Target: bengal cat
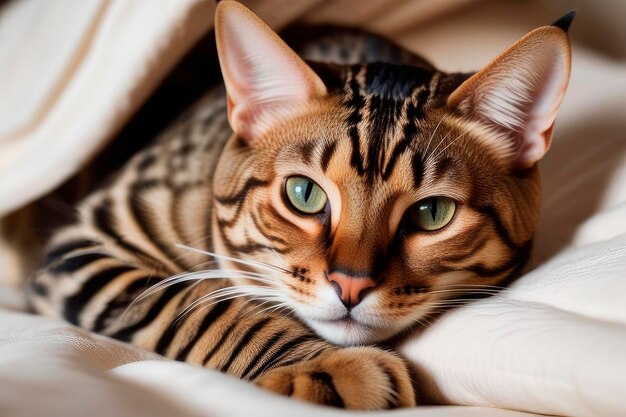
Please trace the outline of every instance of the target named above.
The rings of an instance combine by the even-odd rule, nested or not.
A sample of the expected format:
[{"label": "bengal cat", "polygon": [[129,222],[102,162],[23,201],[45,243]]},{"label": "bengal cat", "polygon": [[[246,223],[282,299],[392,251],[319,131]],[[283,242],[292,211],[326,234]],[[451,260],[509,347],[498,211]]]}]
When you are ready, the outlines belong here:
[{"label": "bengal cat", "polygon": [[79,207],[79,220],[57,232],[50,241],[47,256],[32,285],[31,300],[38,312],[61,317],[82,327],[173,358],[229,373],[275,392],[316,403],[355,409],[376,409],[413,406],[417,403],[408,367],[384,343],[413,328],[443,306],[453,305],[464,293],[487,290],[517,275],[527,260],[538,217],[540,188],[537,163],[549,148],[553,124],[570,76],[570,48],[567,33],[573,14],[530,32],[476,74],[450,74],[437,70],[425,60],[375,36],[352,30],[324,29],[319,37],[299,43],[299,53],[318,62],[305,62],[245,6],[225,0],[217,6],[215,32],[225,88],[217,87],[151,146],[139,153],[104,187],[92,193]]}]

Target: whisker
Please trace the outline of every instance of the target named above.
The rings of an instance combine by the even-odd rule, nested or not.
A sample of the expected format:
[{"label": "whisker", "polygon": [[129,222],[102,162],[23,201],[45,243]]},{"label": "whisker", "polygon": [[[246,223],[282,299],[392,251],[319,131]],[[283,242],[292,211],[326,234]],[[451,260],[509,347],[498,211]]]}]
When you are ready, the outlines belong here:
[{"label": "whisker", "polygon": [[241,294],[250,296],[271,295],[280,295],[280,292],[274,289],[256,286],[230,286],[218,289],[203,296],[194,301],[182,310],[180,314],[185,314],[185,312],[192,309],[199,304],[210,301],[212,299],[222,296],[228,296],[234,294]]},{"label": "whisker", "polygon": [[276,271],[288,274],[292,274],[294,272],[275,265],[268,264],[263,262],[250,260],[246,260],[225,255],[221,255],[213,252],[207,251],[182,244],[177,242],[175,246],[181,249],[187,250],[213,257],[219,259],[227,260],[233,262],[238,263],[257,268],[265,269],[269,270]]},{"label": "whisker", "polygon": [[204,295],[193,302],[190,306],[197,304],[218,295],[226,295],[238,293],[244,293],[252,295],[278,294],[279,292],[273,289],[263,287],[242,285],[240,286],[229,286],[215,290],[209,293]]},{"label": "whisker", "polygon": [[500,292],[504,290],[500,289],[493,288],[472,287],[460,287],[460,286],[455,288],[453,287],[437,289],[432,290],[428,290],[429,292],[438,291],[481,291]]},{"label": "whisker", "polygon": [[426,148],[423,154],[424,155],[426,155],[427,154],[431,143],[439,127],[447,115],[444,115],[440,120],[433,131],[426,146]]},{"label": "whisker", "polygon": [[248,279],[272,285],[276,284],[276,281],[266,276],[252,272],[236,270],[227,270],[217,269],[215,270],[207,270],[181,273],[168,278],[155,284],[140,294],[133,302],[134,303],[139,302],[157,292],[176,284],[188,281],[212,279],[222,279],[235,278]]},{"label": "whisker", "polygon": [[[266,300],[260,303],[255,305],[243,315],[241,318],[248,317],[252,318],[259,314],[259,313],[275,307],[277,304],[274,303],[281,301],[283,298],[276,296],[265,296],[257,298],[260,299]],[[258,309],[263,307],[269,303],[273,303],[271,305],[263,308],[262,310],[258,311]],[[287,304],[283,302],[278,304],[280,305]]]},{"label": "whisker", "polygon": [[[268,307],[267,307],[259,311],[254,315],[252,317],[265,312],[275,313],[276,312],[287,309],[290,309],[289,304],[290,303],[284,302]],[[291,310],[290,313],[292,312]]]},{"label": "whisker", "polygon": [[456,288],[452,287],[448,287],[450,288],[445,288],[430,290],[427,291],[429,292],[442,291],[449,291],[453,292],[454,291],[459,292],[466,291],[470,292],[477,291],[487,291],[497,293],[503,291],[502,289],[480,288],[482,287],[458,287]]},{"label": "whisker", "polygon": [[464,290],[437,290],[435,291],[429,291],[428,294],[449,294],[453,295],[456,294],[479,295],[496,295],[500,293],[496,291],[476,290],[472,291]]},{"label": "whisker", "polygon": [[[271,285],[275,285],[277,281],[267,278],[263,275],[251,272],[235,270],[208,270],[206,271],[199,271],[179,274],[157,283],[145,290],[130,303],[121,315],[121,318],[125,317],[132,308],[139,303],[157,292],[176,284],[187,281],[198,280],[194,285],[206,279],[218,279],[239,278],[257,281]],[[254,286],[248,286],[257,290],[262,288],[268,291],[268,287]],[[236,287],[231,285],[225,288],[231,288]]]},{"label": "whisker", "polygon": [[508,288],[507,287],[491,285],[479,284],[447,284],[443,285],[434,286],[431,288],[440,288],[463,287],[469,287],[488,288],[503,290]]},{"label": "whisker", "polygon": [[451,128],[445,136],[444,136],[426,158],[425,156],[425,162],[429,161],[433,158],[431,158],[435,151],[439,150],[438,149],[441,145],[448,137],[452,131],[452,129]]},{"label": "whisker", "polygon": [[[178,322],[186,316],[196,309],[200,312],[216,304],[238,298],[245,297],[249,298],[243,302],[242,306],[252,301],[259,299],[263,299],[273,295],[261,295],[254,297],[252,293],[244,292],[239,293],[235,292],[233,293],[229,293],[215,294],[211,297],[204,296],[194,302],[180,311],[175,322]],[[207,304],[202,306],[201,304]]]},{"label": "whisker", "polygon": [[457,141],[465,136],[468,132],[464,132],[458,136],[440,151],[437,154],[432,160],[437,160],[438,157],[447,149]]},{"label": "whisker", "polygon": [[438,308],[442,307],[458,305],[465,304],[472,301],[477,301],[474,299],[463,299],[461,300],[451,300],[433,303],[429,305],[429,307],[434,308]]}]

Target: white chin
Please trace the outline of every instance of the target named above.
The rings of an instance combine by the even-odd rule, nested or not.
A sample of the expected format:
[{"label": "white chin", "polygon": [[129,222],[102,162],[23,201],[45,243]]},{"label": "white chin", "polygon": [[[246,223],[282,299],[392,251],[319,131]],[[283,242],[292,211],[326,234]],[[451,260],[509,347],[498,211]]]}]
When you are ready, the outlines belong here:
[{"label": "white chin", "polygon": [[320,321],[312,319],[307,319],[307,324],[321,337],[332,343],[345,346],[362,345],[367,345],[383,341],[389,339],[396,333],[394,329],[388,328],[377,328],[364,325],[353,320],[345,321]]}]

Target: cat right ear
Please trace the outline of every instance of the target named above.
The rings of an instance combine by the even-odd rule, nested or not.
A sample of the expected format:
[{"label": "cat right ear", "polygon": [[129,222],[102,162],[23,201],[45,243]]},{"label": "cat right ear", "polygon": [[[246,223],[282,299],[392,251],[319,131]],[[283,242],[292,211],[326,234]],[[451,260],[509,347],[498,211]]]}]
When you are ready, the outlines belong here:
[{"label": "cat right ear", "polygon": [[491,132],[492,140],[497,141],[494,145],[501,149],[508,149],[507,163],[512,170],[523,170],[531,167],[544,156],[550,145],[553,125],[568,84],[571,62],[571,53],[567,30],[576,12],[570,12],[550,26],[541,27],[529,33],[466,81],[451,94],[447,105],[471,119],[477,120]]},{"label": "cat right ear", "polygon": [[293,116],[306,107],[307,102],[325,96],[327,92],[325,85],[310,67],[292,50],[257,16],[246,7],[235,1],[222,1],[217,5],[215,27],[217,47],[220,63],[228,98],[228,108],[229,122],[234,132],[252,146],[256,145],[264,134],[277,122]]}]

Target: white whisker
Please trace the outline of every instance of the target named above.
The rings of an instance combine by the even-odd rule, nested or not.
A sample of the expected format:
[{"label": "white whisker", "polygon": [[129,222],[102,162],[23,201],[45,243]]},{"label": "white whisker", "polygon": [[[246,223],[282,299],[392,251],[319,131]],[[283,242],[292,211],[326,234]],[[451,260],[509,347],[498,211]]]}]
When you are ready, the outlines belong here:
[{"label": "white whisker", "polygon": [[504,293],[508,290],[493,289],[485,288],[449,288],[447,289],[443,289],[431,290],[427,292],[430,294],[444,294],[448,293],[453,294],[465,294],[469,295],[476,294],[486,294],[495,295]]},{"label": "white whisker", "polygon": [[287,302],[283,302],[275,305],[269,306],[257,312],[252,316],[250,317],[254,317],[259,314],[266,312],[272,313],[289,308],[289,303]]},{"label": "white whisker", "polygon": [[[259,314],[266,311],[271,310],[271,313],[280,308],[284,309],[288,306],[288,302],[283,301],[283,297],[273,296],[265,296],[258,298],[266,300],[254,306],[241,317],[246,317],[253,313],[255,313],[249,317],[254,317]],[[263,308],[261,311],[256,311],[269,303],[273,303],[271,305]]]},{"label": "white whisker", "polygon": [[213,299],[224,296],[228,296],[236,294],[242,294],[242,296],[263,296],[280,295],[281,292],[277,290],[264,287],[254,286],[247,286],[244,285],[240,286],[230,286],[213,291],[197,299],[182,310],[180,314],[185,314],[187,311],[192,309],[199,304],[210,301]]},{"label": "white whisker", "polygon": [[448,137],[452,131],[452,129],[450,129],[447,134],[443,137],[431,152],[424,160],[427,161],[429,161],[433,158],[431,158],[435,151],[439,150],[438,149],[441,145]]},{"label": "white whisker", "polygon": [[292,271],[273,265],[258,261],[246,260],[225,255],[221,255],[213,252],[207,251],[200,249],[191,247],[178,242],[174,245],[179,248],[214,257],[214,258],[226,260],[233,262],[242,264],[256,268],[258,268],[290,274],[292,273]]},{"label": "white whisker", "polygon": [[426,148],[423,154],[424,155],[426,155],[427,154],[431,143],[439,127],[444,119],[445,119],[446,115],[444,115],[440,120],[433,131],[426,146]]},{"label": "white whisker", "polygon": [[216,304],[238,298],[244,297],[248,297],[241,306],[243,306],[252,301],[263,299],[270,297],[277,297],[274,295],[256,295],[246,292],[234,293],[229,293],[215,294],[211,297],[204,296],[194,302],[179,312],[176,321],[177,323],[196,309],[200,312]]},{"label": "white whisker", "polygon": [[458,136],[440,151],[437,154],[433,159],[434,160],[435,160],[447,149],[457,141],[465,136],[468,132],[464,132]]},{"label": "white whisker", "polygon": [[503,290],[501,289],[506,289],[507,287],[491,285],[479,284],[465,284],[459,283],[461,284],[448,284],[431,287],[433,288],[437,288],[441,289],[453,287],[472,287],[487,288],[498,289]]},{"label": "white whisker", "polygon": [[251,272],[236,270],[227,270],[218,269],[214,270],[210,270],[187,272],[175,275],[159,282],[155,284],[138,296],[133,302],[134,303],[139,302],[157,292],[176,284],[189,281],[212,279],[222,279],[235,278],[248,279],[272,285],[276,284],[276,281],[267,276]]}]

